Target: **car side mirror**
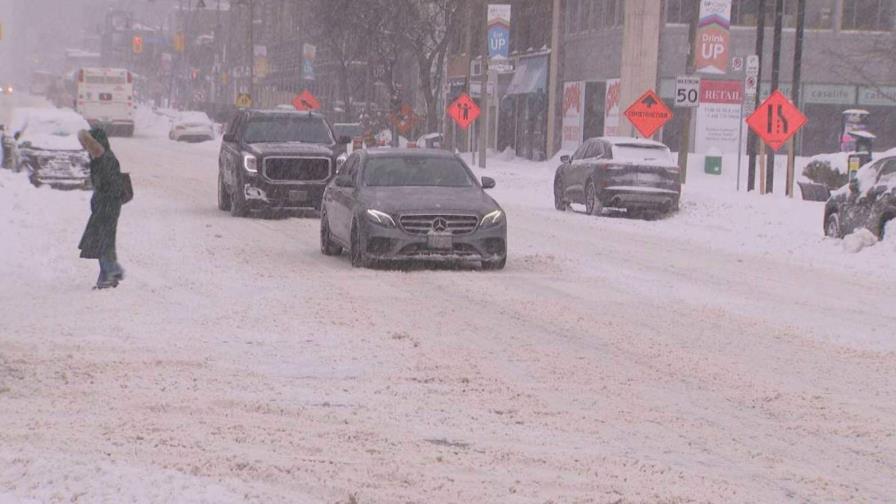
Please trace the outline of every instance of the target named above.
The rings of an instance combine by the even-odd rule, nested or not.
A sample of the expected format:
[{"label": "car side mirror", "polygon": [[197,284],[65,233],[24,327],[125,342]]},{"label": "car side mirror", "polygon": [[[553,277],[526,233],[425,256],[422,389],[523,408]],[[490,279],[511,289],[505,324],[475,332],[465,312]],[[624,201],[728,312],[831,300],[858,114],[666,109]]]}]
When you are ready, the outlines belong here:
[{"label": "car side mirror", "polygon": [[348,136],[344,135],[338,138],[338,144],[343,145],[347,145],[352,143],[352,138]]},{"label": "car side mirror", "polygon": [[570,156],[568,155],[564,155],[560,157],[561,162],[565,164],[568,164],[571,160]]},{"label": "car side mirror", "polygon": [[492,178],[483,176],[481,180],[483,189],[491,189],[495,187],[496,185],[496,181]]},{"label": "car side mirror", "polygon": [[334,183],[337,187],[350,188],[354,187],[354,183],[351,177],[344,175],[339,175],[335,178]]},{"label": "car side mirror", "polygon": [[13,138],[15,139],[13,140],[19,140],[20,136],[21,138],[22,133],[23,132],[19,131],[15,133]]},{"label": "car side mirror", "polygon": [[223,136],[223,142],[229,143],[233,143],[236,142],[236,137],[234,134],[228,133]]}]

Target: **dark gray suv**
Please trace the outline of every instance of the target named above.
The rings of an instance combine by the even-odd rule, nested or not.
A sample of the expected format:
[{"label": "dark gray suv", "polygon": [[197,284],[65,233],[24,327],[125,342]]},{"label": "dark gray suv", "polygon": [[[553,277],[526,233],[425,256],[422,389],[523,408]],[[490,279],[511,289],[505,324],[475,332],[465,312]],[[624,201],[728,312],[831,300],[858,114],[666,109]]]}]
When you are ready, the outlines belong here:
[{"label": "dark gray suv", "polygon": [[507,258],[507,230],[504,210],[483,190],[494,187],[495,181],[485,176],[479,181],[459,157],[446,151],[422,149],[360,150],[349,157],[325,191],[321,213],[321,252],[326,255],[340,255],[344,248],[350,252],[352,266],[365,267],[384,260],[427,260],[469,263],[480,263],[483,269],[503,269]]},{"label": "dark gray suv", "polygon": [[622,209],[633,215],[664,214],[678,210],[681,191],[679,179],[679,169],[668,148],[664,144],[650,140],[627,137],[601,137],[586,140],[572,156],[561,156],[562,165],[556,171],[554,182],[554,200],[556,209],[565,211],[571,203],[583,203],[589,215],[601,215],[605,210]]}]

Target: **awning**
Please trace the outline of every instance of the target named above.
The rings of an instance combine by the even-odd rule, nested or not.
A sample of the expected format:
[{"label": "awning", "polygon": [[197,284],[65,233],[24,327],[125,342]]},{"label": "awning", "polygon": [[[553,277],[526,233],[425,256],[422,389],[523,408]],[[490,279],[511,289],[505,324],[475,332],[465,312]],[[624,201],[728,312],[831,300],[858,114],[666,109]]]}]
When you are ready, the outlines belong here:
[{"label": "awning", "polygon": [[529,57],[520,59],[512,80],[507,89],[506,95],[514,95],[535,93],[546,89],[547,74],[548,66],[548,59],[547,55],[541,55],[539,56]]}]

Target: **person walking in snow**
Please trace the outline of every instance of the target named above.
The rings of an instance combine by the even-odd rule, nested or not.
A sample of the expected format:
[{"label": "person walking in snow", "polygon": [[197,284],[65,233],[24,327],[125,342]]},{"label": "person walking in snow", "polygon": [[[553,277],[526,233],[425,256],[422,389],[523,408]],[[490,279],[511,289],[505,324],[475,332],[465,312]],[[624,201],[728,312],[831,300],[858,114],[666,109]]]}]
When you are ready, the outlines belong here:
[{"label": "person walking in snow", "polygon": [[79,245],[81,259],[99,259],[100,272],[95,289],[104,289],[117,286],[124,278],[124,272],[117,260],[116,245],[117,227],[122,205],[121,198],[123,186],[119,162],[111,150],[108,138],[105,131],[95,127],[89,131],[81,130],[78,135],[78,139],[90,156],[90,175],[94,190],[91,200],[91,214]]}]

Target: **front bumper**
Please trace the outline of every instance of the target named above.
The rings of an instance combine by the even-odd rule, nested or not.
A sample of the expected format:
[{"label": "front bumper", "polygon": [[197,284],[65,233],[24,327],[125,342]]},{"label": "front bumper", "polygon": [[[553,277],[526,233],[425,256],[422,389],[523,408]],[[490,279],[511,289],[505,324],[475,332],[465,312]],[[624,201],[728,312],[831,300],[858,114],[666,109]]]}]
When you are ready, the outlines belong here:
[{"label": "front bumper", "polygon": [[362,228],[366,245],[365,253],[369,259],[380,261],[403,261],[412,260],[462,263],[466,262],[499,261],[507,256],[507,233],[506,222],[487,228],[478,228],[467,234],[451,235],[451,248],[434,248],[430,246],[429,236],[407,232],[399,227],[387,228],[366,221]]},{"label": "front bumper", "polygon": [[246,200],[252,207],[288,210],[320,210],[326,183],[322,182],[310,183],[270,183],[262,177],[256,176],[245,180],[242,189]]}]

